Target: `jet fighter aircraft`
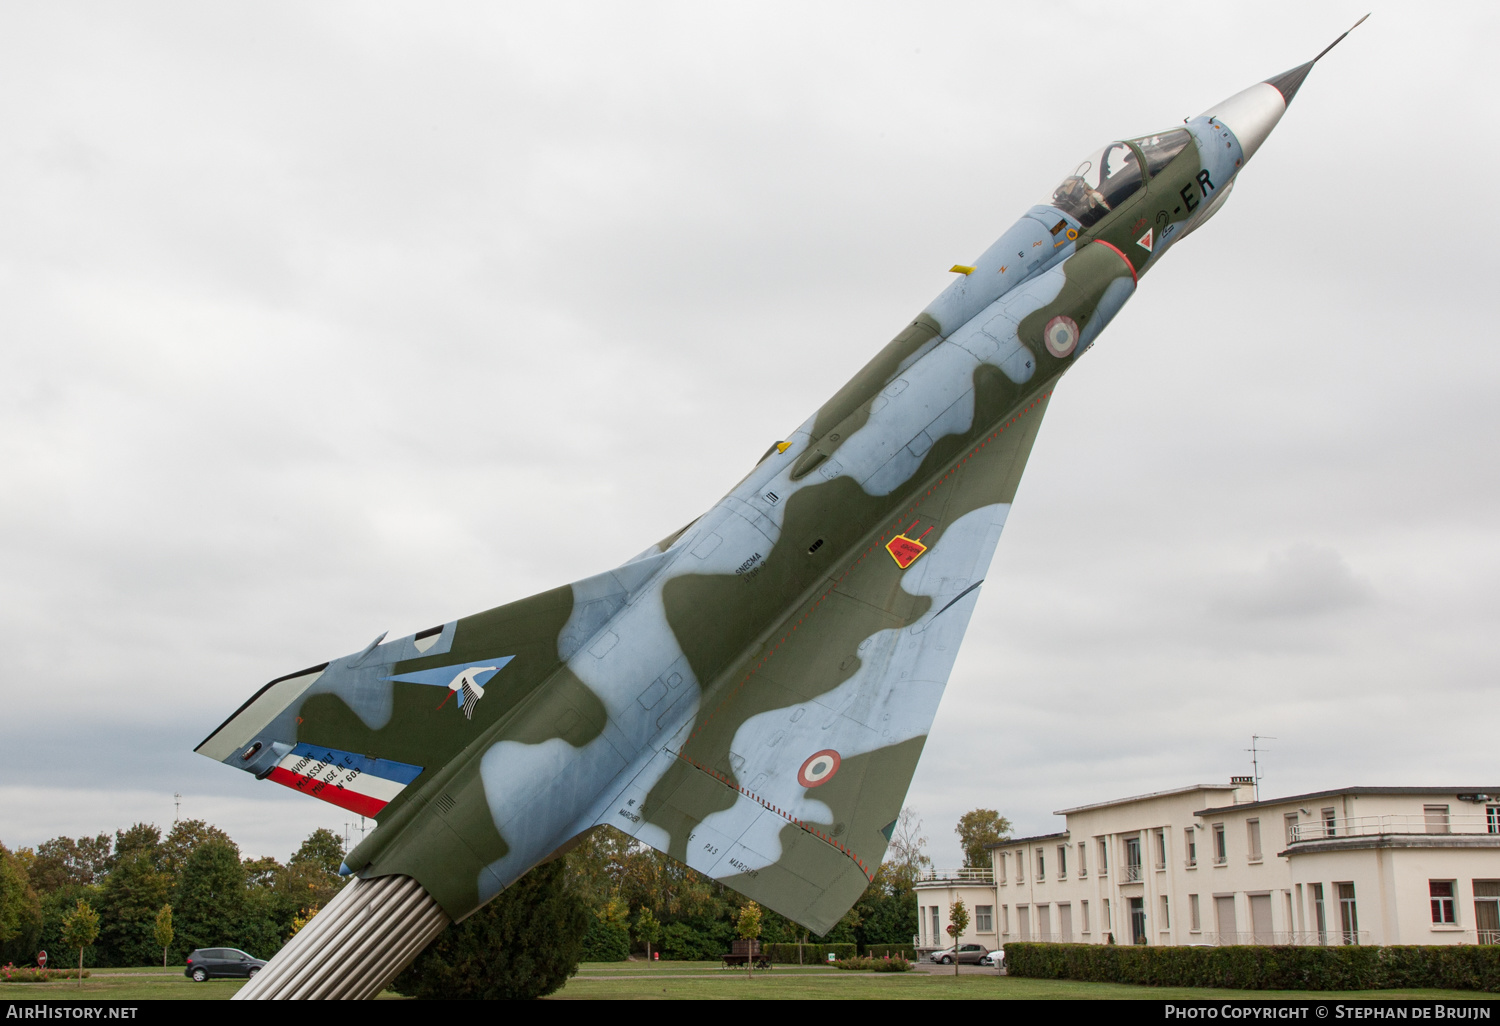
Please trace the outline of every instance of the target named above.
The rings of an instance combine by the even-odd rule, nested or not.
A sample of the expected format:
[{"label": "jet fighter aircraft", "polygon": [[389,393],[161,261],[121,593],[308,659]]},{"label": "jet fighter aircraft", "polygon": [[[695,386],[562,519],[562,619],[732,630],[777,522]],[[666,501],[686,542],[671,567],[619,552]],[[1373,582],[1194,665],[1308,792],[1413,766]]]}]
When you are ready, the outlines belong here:
[{"label": "jet fighter aircraft", "polygon": [[844,386],[700,517],[609,572],[356,652],[270,682],[195,749],[209,758],[368,816],[379,824],[344,860],[355,880],[240,993],[244,997],[372,997],[444,927],[472,913],[533,867],[566,851],[588,832],[607,824],[814,930],[827,932],[859,898],[882,860],[1052,392],[1167,252],[1221,209],[1242,170],[1281,118],[1317,59],[1238,93],[1178,127],[1110,143],[1075,166],[1045,203],[1032,207]]}]

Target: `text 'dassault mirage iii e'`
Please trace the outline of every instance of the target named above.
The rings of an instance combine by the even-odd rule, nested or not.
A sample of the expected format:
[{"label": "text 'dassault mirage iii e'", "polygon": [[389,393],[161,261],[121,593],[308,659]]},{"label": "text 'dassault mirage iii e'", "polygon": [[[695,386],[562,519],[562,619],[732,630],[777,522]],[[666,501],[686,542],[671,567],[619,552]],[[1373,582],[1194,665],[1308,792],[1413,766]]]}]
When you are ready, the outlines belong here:
[{"label": "text 'dassault mirage iii e'", "polygon": [[860,896],[881,862],[1053,390],[1169,250],[1216,213],[1314,65],[1316,58],[1166,130],[1111,143],[1075,166],[1046,203],[1031,208],[822,407],[781,441],[711,510],[614,570],[338,658],[267,684],[196,748],[211,759],[375,819],[378,825],[345,859],[355,879],[242,990],[240,997],[367,997],[379,992],[449,922],[463,918],[589,831],[607,824],[820,933],[832,927]]}]

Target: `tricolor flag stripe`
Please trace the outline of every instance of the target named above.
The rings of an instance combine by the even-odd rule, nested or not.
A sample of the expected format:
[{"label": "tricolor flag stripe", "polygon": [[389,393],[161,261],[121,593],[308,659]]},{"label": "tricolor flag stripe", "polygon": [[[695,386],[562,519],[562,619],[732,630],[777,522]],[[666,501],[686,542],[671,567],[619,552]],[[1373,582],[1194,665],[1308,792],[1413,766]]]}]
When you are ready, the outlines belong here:
[{"label": "tricolor flag stripe", "polygon": [[362,815],[375,816],[422,772],[422,767],[299,743],[269,774],[269,779]]}]

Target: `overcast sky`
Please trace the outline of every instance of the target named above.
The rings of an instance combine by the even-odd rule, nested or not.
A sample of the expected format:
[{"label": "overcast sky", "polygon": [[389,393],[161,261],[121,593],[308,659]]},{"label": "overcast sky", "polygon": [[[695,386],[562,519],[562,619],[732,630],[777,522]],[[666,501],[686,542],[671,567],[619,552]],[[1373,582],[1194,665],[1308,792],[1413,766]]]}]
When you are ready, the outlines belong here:
[{"label": "overcast sky", "polygon": [[[173,807],[224,826],[248,852],[286,857],[316,825],[342,830],[349,814],[191,754],[201,738],[269,678],[612,567],[701,513],[835,390],[996,237],[1098,145],[1170,126],[1311,57],[1368,9],[1361,3],[598,4],[47,3],[0,6],[0,700],[0,840],[11,846],[173,818]],[[1024,833],[1054,830],[1053,809],[1248,773],[1251,734],[1270,735],[1262,765],[1266,795],[1352,785],[1496,785],[1496,619],[1500,609],[1500,354],[1495,351],[1497,7],[1481,4],[1381,8],[1318,66],[1215,220],[1169,254],[1055,396],[910,794],[940,865],[957,864],[956,818],[976,805],[998,808]]]}]

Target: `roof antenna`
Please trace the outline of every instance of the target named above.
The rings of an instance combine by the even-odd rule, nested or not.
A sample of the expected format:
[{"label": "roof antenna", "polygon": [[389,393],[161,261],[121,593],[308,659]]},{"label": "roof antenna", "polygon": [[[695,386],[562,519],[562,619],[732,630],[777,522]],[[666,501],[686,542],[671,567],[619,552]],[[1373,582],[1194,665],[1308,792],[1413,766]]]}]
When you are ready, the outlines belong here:
[{"label": "roof antenna", "polygon": [[1253,780],[1255,801],[1260,802],[1259,784],[1261,779],[1258,768],[1258,740],[1278,740],[1276,737],[1257,735],[1252,735],[1252,747],[1246,750],[1252,754]]}]

